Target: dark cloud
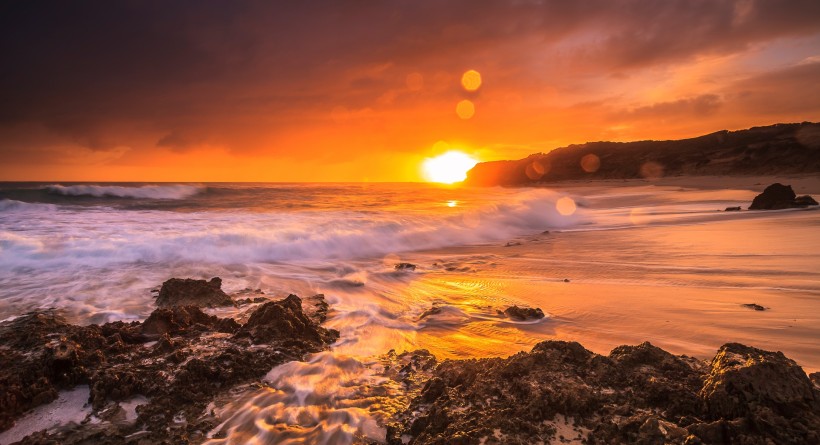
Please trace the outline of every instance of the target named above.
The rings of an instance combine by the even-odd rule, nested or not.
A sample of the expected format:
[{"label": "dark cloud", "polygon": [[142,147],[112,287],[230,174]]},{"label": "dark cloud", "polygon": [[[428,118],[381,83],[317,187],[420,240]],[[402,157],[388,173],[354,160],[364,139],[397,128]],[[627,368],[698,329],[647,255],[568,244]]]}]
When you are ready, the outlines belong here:
[{"label": "dark cloud", "polygon": [[[412,102],[459,94],[453,86],[462,70],[485,65],[513,86],[566,88],[564,79],[579,75],[612,77],[639,67],[678,63],[706,54],[729,54],[772,39],[820,33],[820,2],[807,0],[777,1],[696,1],[612,0],[480,2],[466,0],[439,2],[396,1],[300,2],[239,1],[96,1],[74,2],[25,0],[5,2],[0,8],[0,140],[10,128],[30,124],[46,130],[50,138],[17,136],[15,147],[52,143],[55,138],[97,151],[152,142],[142,149],[185,150],[201,144],[219,145],[240,152],[264,149],[273,153],[292,149],[281,141],[292,131],[333,121],[333,109],[360,110],[410,106]],[[707,114],[721,105],[719,97],[706,95],[631,110],[632,116],[684,113]],[[406,95],[405,77],[410,71],[425,74],[425,92]],[[432,80],[441,72],[449,73],[446,84]],[[752,97],[764,78],[747,90]],[[10,151],[9,142],[0,142],[0,151]],[[323,149],[301,145],[302,152]]]},{"label": "dark cloud", "polygon": [[635,108],[627,111],[614,114],[613,117],[622,119],[628,121],[632,120],[651,119],[662,119],[686,117],[692,116],[699,117],[707,116],[715,113],[723,104],[723,100],[718,95],[712,94],[704,94],[698,96],[680,99],[673,101],[661,102]]}]

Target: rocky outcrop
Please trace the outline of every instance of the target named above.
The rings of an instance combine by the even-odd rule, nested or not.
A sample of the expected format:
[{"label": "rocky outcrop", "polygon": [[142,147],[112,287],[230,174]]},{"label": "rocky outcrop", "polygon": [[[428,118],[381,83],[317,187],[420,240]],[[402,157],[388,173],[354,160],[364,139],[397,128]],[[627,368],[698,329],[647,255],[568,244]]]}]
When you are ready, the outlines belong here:
[{"label": "rocky outcrop", "polygon": [[218,277],[214,277],[209,281],[203,280],[172,278],[163,283],[156,300],[157,307],[187,306],[210,307],[230,306],[235,304],[230,296],[223,292],[221,288],[222,280]]},{"label": "rocky outcrop", "polygon": [[405,262],[401,262],[396,264],[395,263],[394,269],[397,271],[413,271],[418,267],[414,264]]},{"label": "rocky outcrop", "polygon": [[770,185],[760,194],[755,197],[749,208],[751,210],[774,210],[792,208],[804,207],[818,204],[809,196],[805,196],[797,197],[791,186],[778,183]]},{"label": "rocky outcrop", "polygon": [[608,356],[597,355],[572,342],[548,341],[537,344],[530,353],[520,353],[506,359],[454,360],[444,361],[426,373],[425,383],[406,409],[395,416],[395,422],[388,427],[388,444],[519,444],[568,442],[594,444],[632,443],[641,444],[704,444],[717,443],[770,444],[804,444],[820,442],[820,393],[799,366],[782,355],[736,344],[724,345],[710,364],[684,356],[675,356],[648,343],[615,348]]},{"label": "rocky outcrop", "polygon": [[520,307],[515,305],[510,307],[503,311],[504,315],[512,319],[520,321],[529,320],[535,320],[544,318],[544,312],[539,308]]},{"label": "rocky outcrop", "polygon": [[131,422],[93,422],[70,426],[48,433],[40,432],[28,437],[23,443],[79,444],[84,443],[200,443],[218,423],[205,409],[208,403],[238,386],[255,383],[274,367],[288,361],[299,360],[308,353],[321,351],[338,338],[338,332],[322,328],[302,312],[299,298],[292,295],[283,300],[270,302],[257,308],[243,326],[233,320],[207,315],[195,306],[178,306],[156,309],[145,322],[118,322],[101,325],[79,326],[69,324],[53,311],[34,312],[0,324],[0,402],[0,430],[8,429],[26,410],[55,400],[58,391],[80,385],[88,385],[94,416],[106,420],[122,409],[120,404],[135,397],[145,398],[146,402],[137,408],[137,419]]},{"label": "rocky outcrop", "polygon": [[301,300],[298,296],[292,294],[280,301],[268,302],[256,309],[246,324],[239,329],[237,336],[249,338],[255,344],[261,344],[268,343],[274,340],[286,340],[295,342],[306,341],[321,343],[331,343],[339,338],[338,332],[330,331],[319,326],[315,323],[302,311]]},{"label": "rocky outcrop", "polygon": [[606,179],[654,179],[662,176],[701,175],[770,175],[820,172],[820,123],[779,124],[736,131],[722,131],[694,138],[670,141],[602,142],[590,142],[557,148],[547,153],[532,154],[525,159],[481,162],[468,172],[465,184],[479,186],[523,186],[569,180]]}]

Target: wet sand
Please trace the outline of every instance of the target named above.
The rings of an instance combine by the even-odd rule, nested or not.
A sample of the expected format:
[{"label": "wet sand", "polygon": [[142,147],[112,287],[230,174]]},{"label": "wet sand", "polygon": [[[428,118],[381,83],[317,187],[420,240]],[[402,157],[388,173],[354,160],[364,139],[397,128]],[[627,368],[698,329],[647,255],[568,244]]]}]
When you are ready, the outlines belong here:
[{"label": "wet sand", "polygon": [[[511,355],[545,339],[575,340],[594,352],[607,353],[615,346],[649,341],[673,353],[709,358],[724,343],[737,342],[769,350],[780,350],[810,373],[820,370],[820,276],[820,211],[810,210],[726,213],[726,219],[673,225],[640,225],[614,230],[555,232],[512,240],[511,245],[477,246],[407,255],[401,259],[420,264],[420,272],[397,297],[409,301],[417,317],[432,305],[445,310],[421,321],[422,329],[405,333],[408,346],[426,348],[439,357],[461,358]],[[664,186],[708,189],[714,181],[732,182],[728,187],[751,196],[774,180],[794,184],[797,193],[820,195],[820,179],[802,178],[743,178],[698,180],[670,178]],[[542,308],[549,317],[537,323],[514,323],[495,314],[513,303]],[[758,312],[741,305],[752,303],[768,308]],[[460,270],[448,271],[441,264],[455,265]],[[641,182],[625,183],[629,187],[646,185]],[[562,190],[574,191],[576,184]]]}]

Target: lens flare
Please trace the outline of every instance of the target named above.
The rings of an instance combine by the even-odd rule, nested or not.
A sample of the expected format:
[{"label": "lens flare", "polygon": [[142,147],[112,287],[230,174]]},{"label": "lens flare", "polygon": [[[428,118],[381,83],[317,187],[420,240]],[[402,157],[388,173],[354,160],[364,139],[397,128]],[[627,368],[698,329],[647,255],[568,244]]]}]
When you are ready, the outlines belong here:
[{"label": "lens flare", "polygon": [[463,100],[457,103],[456,112],[458,116],[462,119],[466,120],[472,118],[475,113],[475,107],[473,103],[469,100]]},{"label": "lens flare", "polygon": [[423,164],[424,175],[428,181],[450,184],[462,181],[466,178],[467,172],[479,162],[466,154],[458,151],[450,151],[436,157],[426,159]]},{"label": "lens flare", "polygon": [[572,198],[566,197],[561,197],[556,203],[556,209],[561,215],[565,216],[569,216],[575,213],[577,207],[575,202]]},{"label": "lens flare", "polygon": [[475,91],[479,89],[482,83],[481,74],[474,70],[467,70],[462,76],[461,82],[464,89],[471,92]]}]

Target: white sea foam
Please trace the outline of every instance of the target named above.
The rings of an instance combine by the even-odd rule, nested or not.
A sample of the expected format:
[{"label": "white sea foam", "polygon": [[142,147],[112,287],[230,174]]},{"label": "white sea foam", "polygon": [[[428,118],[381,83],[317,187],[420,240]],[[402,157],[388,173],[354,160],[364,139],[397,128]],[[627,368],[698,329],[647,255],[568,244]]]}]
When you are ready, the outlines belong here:
[{"label": "white sea foam", "polygon": [[164,199],[173,200],[186,199],[199,193],[206,188],[202,186],[192,185],[148,185],[136,187],[117,186],[83,185],[73,185],[69,186],[57,185],[49,185],[44,188],[51,193],[68,196],[116,197],[123,198]]},{"label": "white sea foam", "polygon": [[430,215],[342,212],[284,213],[220,212],[180,213],[156,211],[139,211],[125,212],[108,209],[82,210],[61,212],[60,217],[12,221],[5,226],[26,227],[25,231],[0,229],[0,268],[27,266],[37,268],[64,265],[106,266],[117,264],[143,262],[153,263],[191,261],[221,264],[246,264],[252,262],[301,262],[313,260],[362,258],[421,249],[431,249],[456,245],[484,243],[549,229],[570,227],[582,219],[581,212],[568,216],[560,215],[554,207],[558,194],[545,191],[534,191],[514,201],[490,205],[460,213]]}]

